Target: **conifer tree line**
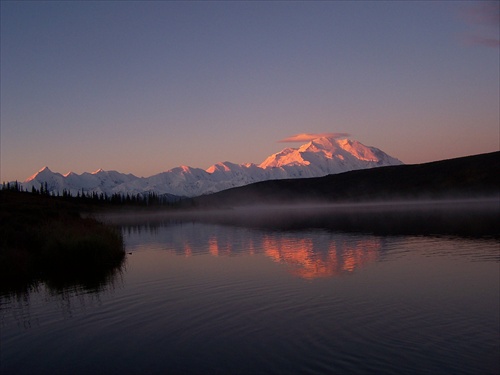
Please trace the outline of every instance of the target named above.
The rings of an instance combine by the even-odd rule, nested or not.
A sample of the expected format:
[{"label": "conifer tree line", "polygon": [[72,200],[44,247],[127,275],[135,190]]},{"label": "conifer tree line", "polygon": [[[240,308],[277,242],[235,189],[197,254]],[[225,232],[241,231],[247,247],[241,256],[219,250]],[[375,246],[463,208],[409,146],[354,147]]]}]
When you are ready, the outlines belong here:
[{"label": "conifer tree line", "polygon": [[1,186],[1,190],[10,191],[21,192],[61,198],[67,200],[78,201],[83,202],[106,203],[114,205],[126,205],[149,206],[169,206],[176,202],[166,196],[154,192],[131,194],[114,193],[110,195],[106,193],[86,192],[83,188],[77,192],[76,196],[71,194],[70,190],[64,189],[61,194],[59,191],[50,191],[47,182],[41,183],[39,190],[33,186],[30,191],[24,189],[22,185],[16,181],[12,183],[4,182]]},{"label": "conifer tree line", "polygon": [[16,180],[15,182],[11,183],[7,182],[3,182],[2,186],[2,190],[6,190],[13,191],[23,192],[24,190],[21,184]]}]

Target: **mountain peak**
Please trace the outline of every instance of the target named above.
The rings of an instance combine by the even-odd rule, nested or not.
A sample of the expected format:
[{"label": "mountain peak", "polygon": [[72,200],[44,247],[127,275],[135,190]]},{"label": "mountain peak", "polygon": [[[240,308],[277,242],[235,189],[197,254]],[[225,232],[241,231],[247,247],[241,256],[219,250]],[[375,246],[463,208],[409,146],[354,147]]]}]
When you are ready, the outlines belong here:
[{"label": "mountain peak", "polygon": [[264,162],[260,164],[260,168],[265,168],[289,166],[306,166],[310,164],[310,162],[305,156],[309,154],[323,155],[321,156],[331,159],[333,154],[338,152],[339,146],[338,144],[339,140],[334,137],[328,137],[326,136],[313,139],[298,148],[284,148],[281,152],[274,154],[267,158]]},{"label": "mountain peak", "polygon": [[300,152],[309,151],[317,152],[320,151],[335,151],[338,147],[340,141],[334,137],[322,137],[311,140],[307,143],[303,145],[298,149]]},{"label": "mountain peak", "polygon": [[322,164],[320,168],[327,174],[344,172],[349,170],[374,167],[374,166],[403,164],[398,160],[391,157],[375,147],[366,146],[357,141],[346,138],[330,137],[326,136],[313,139],[298,148],[287,148],[278,153],[272,155],[259,165],[263,169],[280,167],[305,166]]},{"label": "mountain peak", "polygon": [[230,171],[230,167],[231,163],[227,162],[219,162],[206,169],[206,173],[207,172],[211,174],[217,171],[221,171],[226,172]]},{"label": "mountain peak", "polygon": [[220,162],[213,165],[206,169],[205,171],[210,174],[213,174],[218,172],[223,173],[230,172],[239,169],[243,167],[250,167],[251,164],[237,164],[227,161],[223,162]]},{"label": "mountain peak", "polygon": [[154,191],[160,194],[168,194],[191,197],[211,193],[264,180],[318,177],[359,169],[402,164],[400,161],[371,146],[366,146],[357,141],[339,137],[327,135],[313,139],[308,138],[306,143],[297,148],[287,148],[270,156],[259,165],[253,164],[235,164],[227,161],[218,163],[205,170],[184,165],[149,177],[139,178],[133,175],[99,169],[92,173],[75,174],[71,172],[65,175],[54,173],[46,166],[23,183],[25,189],[38,188],[40,183],[47,182],[50,190],[60,192],[65,189],[73,194],[84,188],[87,192],[129,194],[139,194],[150,191]]},{"label": "mountain peak", "polygon": [[34,180],[38,177],[54,173],[48,168],[50,167],[47,166],[45,166],[38,171],[38,172],[31,176],[23,182],[29,182]]}]

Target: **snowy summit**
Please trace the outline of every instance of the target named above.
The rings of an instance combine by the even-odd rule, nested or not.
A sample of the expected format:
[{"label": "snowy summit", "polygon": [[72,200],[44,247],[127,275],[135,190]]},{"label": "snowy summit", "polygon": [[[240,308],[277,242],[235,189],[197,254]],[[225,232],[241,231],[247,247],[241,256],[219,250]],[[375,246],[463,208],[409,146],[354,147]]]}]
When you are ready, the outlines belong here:
[{"label": "snowy summit", "polygon": [[153,192],[160,194],[170,194],[178,196],[194,197],[265,180],[314,177],[319,177],[353,170],[392,165],[401,165],[401,161],[374,147],[364,145],[358,141],[333,137],[321,137],[312,140],[297,148],[287,148],[266,158],[260,165],[252,164],[236,164],[228,162],[221,162],[213,165],[206,170],[183,166],[145,178],[137,177],[131,174],[125,174],[115,171],[105,171],[100,169],[92,173],[85,172],[80,175],[73,173],[64,175],[52,172],[47,166],[21,184],[28,191],[33,187],[37,188],[46,183],[49,191],[61,192],[65,190],[74,195],[79,191],[113,194],[113,193],[134,194]]}]

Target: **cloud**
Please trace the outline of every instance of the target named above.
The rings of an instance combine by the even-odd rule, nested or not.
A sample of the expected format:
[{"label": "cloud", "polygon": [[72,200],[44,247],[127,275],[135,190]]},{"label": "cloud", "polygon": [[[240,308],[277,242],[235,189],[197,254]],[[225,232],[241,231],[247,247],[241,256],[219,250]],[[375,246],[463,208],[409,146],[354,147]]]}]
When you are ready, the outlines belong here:
[{"label": "cloud", "polygon": [[488,47],[500,47],[500,39],[491,38],[479,36],[466,36],[464,40],[466,44],[471,45],[480,45]]},{"label": "cloud", "polygon": [[464,7],[461,13],[464,21],[470,24],[475,24],[479,25],[490,26],[498,28],[500,21],[500,3],[497,1],[484,1],[482,2],[478,2],[473,5],[466,7]]},{"label": "cloud", "polygon": [[467,34],[464,38],[464,42],[469,45],[478,45],[497,48],[500,46],[500,1],[482,1],[466,7],[462,7],[460,17],[469,27],[469,30]]},{"label": "cloud", "polygon": [[346,133],[300,133],[302,134],[297,134],[283,139],[278,141],[280,143],[300,142],[304,142],[311,141],[311,140],[323,137],[338,138],[345,138],[350,136],[350,134]]}]

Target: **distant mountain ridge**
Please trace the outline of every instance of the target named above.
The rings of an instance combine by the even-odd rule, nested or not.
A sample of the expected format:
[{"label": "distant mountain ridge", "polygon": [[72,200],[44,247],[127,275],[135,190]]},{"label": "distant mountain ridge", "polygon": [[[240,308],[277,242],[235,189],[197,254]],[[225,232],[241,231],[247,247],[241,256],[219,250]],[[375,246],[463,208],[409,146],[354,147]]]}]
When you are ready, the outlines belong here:
[{"label": "distant mountain ridge", "polygon": [[75,174],[71,172],[64,175],[52,171],[46,166],[21,184],[25,190],[38,189],[46,183],[49,192],[60,192],[65,190],[75,195],[82,190],[87,193],[126,194],[146,194],[150,192],[186,197],[193,197],[212,193],[261,181],[313,177],[319,177],[354,170],[393,165],[401,165],[401,161],[374,147],[364,145],[357,141],[348,139],[339,139],[332,137],[322,137],[310,141],[298,148],[286,148],[279,152],[268,157],[259,165],[251,163],[245,164],[236,164],[229,162],[221,162],[213,165],[206,170],[186,166],[182,166],[145,178],[113,171],[98,170],[92,173]]},{"label": "distant mountain ridge", "polygon": [[189,204],[199,207],[230,207],[264,205],[345,203],[411,201],[488,198],[496,202],[496,209],[500,208],[500,152],[488,153],[421,164],[392,166],[350,171],[316,178],[264,181],[203,196],[193,198]]}]

